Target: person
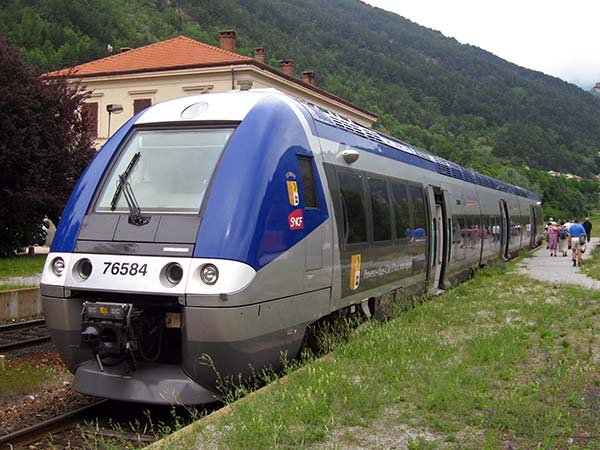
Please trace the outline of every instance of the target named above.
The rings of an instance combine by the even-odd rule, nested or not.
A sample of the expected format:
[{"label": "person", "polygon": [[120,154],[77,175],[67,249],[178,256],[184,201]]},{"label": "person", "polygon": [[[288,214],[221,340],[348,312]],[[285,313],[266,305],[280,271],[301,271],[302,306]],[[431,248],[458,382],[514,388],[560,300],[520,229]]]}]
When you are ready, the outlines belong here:
[{"label": "person", "polygon": [[579,238],[584,237],[583,242],[585,242],[586,233],[584,227],[580,224],[578,219],[574,217],[572,224],[569,229],[569,233],[571,237],[572,259],[574,268],[577,265],[581,266],[582,254],[581,250],[582,248],[582,240]]},{"label": "person", "polygon": [[586,234],[587,238],[587,242],[590,242],[592,226],[592,224],[588,217],[586,217],[586,218],[582,225],[584,227]]},{"label": "person", "polygon": [[568,229],[565,225],[565,221],[561,219],[560,224],[558,240],[558,250],[560,254],[564,257],[568,256],[567,255],[568,240],[569,234]]},{"label": "person", "polygon": [[548,246],[550,250],[550,256],[557,256],[557,252],[559,227],[557,226],[556,222],[552,222],[548,228]]}]

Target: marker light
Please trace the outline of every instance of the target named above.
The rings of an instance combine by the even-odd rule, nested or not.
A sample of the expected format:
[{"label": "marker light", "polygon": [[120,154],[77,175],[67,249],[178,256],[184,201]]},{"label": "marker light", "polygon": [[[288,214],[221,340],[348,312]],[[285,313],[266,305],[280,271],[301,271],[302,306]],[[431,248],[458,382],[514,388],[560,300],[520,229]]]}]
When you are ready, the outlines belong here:
[{"label": "marker light", "polygon": [[200,277],[203,282],[208,285],[214,285],[217,281],[219,276],[219,272],[216,266],[210,263],[208,264],[204,264],[200,269]]},{"label": "marker light", "polygon": [[77,273],[83,280],[86,280],[91,275],[92,271],[92,264],[90,260],[86,258],[85,258],[79,261],[78,262],[76,267]]},{"label": "marker light", "polygon": [[63,259],[64,258],[58,257],[52,261],[51,267],[54,274],[60,277],[64,271],[65,267],[65,263]]},{"label": "marker light", "polygon": [[169,263],[165,269],[165,276],[168,282],[173,285],[177,285],[182,279],[183,275],[183,270],[180,264],[176,263]]}]

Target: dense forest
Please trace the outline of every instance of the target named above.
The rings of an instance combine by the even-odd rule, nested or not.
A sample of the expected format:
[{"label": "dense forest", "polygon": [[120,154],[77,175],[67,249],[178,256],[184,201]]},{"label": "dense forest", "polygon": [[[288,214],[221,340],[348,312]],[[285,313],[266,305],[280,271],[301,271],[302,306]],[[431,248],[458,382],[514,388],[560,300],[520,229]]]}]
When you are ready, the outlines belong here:
[{"label": "dense forest", "polygon": [[[135,47],[181,34],[218,46],[218,30],[233,28],[238,32],[238,52],[250,56],[253,46],[267,48],[268,63],[276,66],[279,59],[295,59],[297,71],[315,70],[320,87],[379,114],[378,129],[478,171],[531,189],[542,195],[552,216],[566,217],[597,207],[599,185],[592,179],[600,170],[600,99],[564,81],[511,64],[481,49],[463,44],[401,17],[353,0],[5,0],[0,13],[0,34],[6,35],[9,43],[20,48],[26,61],[35,65],[40,72],[69,66],[105,56],[107,45]],[[573,173],[589,179],[582,182],[547,176],[546,170]]]}]

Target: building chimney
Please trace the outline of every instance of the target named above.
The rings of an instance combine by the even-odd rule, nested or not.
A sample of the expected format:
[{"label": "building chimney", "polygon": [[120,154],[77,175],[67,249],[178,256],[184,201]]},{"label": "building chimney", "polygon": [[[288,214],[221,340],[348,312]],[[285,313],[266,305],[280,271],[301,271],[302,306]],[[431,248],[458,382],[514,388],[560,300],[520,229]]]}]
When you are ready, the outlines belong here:
[{"label": "building chimney", "polygon": [[294,77],[294,61],[290,59],[284,59],[286,60],[281,60],[279,61],[280,67],[280,71],[287,75],[291,77]]},{"label": "building chimney", "polygon": [[233,30],[224,30],[220,32],[220,48],[227,51],[235,53],[235,46],[236,32]]},{"label": "building chimney", "polygon": [[240,89],[240,91],[247,91],[251,89],[253,84],[254,83],[250,80],[238,80],[238,82],[237,83]]},{"label": "building chimney", "polygon": [[254,59],[259,62],[264,64],[265,62],[265,49],[261,47],[259,48],[254,48]]},{"label": "building chimney", "polygon": [[302,81],[306,83],[314,86],[316,81],[316,76],[314,71],[306,71],[302,72]]}]

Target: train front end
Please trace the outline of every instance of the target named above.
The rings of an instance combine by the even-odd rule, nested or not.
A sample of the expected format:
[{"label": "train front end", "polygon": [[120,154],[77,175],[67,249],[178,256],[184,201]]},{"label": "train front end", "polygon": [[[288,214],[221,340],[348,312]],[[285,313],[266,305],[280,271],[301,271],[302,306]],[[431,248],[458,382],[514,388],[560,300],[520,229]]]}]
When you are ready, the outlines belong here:
[{"label": "train front end", "polygon": [[[74,389],[88,395],[129,401],[160,404],[206,404],[220,399],[219,383],[226,378],[249,373],[266,365],[278,366],[282,352],[297,351],[302,335],[289,337],[290,326],[296,330],[305,322],[276,314],[260,322],[261,302],[267,295],[261,270],[284,253],[287,261],[305,234],[270,233],[263,217],[279,202],[278,188],[272,184],[274,174],[292,172],[299,151],[313,157],[296,114],[276,94],[230,93],[175,100],[154,106],[132,119],[107,142],[83,175],[67,205],[44,268],[41,288],[44,313],[53,340],[67,367],[75,373]],[[282,115],[287,118],[288,137],[272,143],[273,128],[282,127]],[[303,290],[292,277],[276,295],[285,298],[287,289]],[[316,228],[326,217],[314,219]]]}]

